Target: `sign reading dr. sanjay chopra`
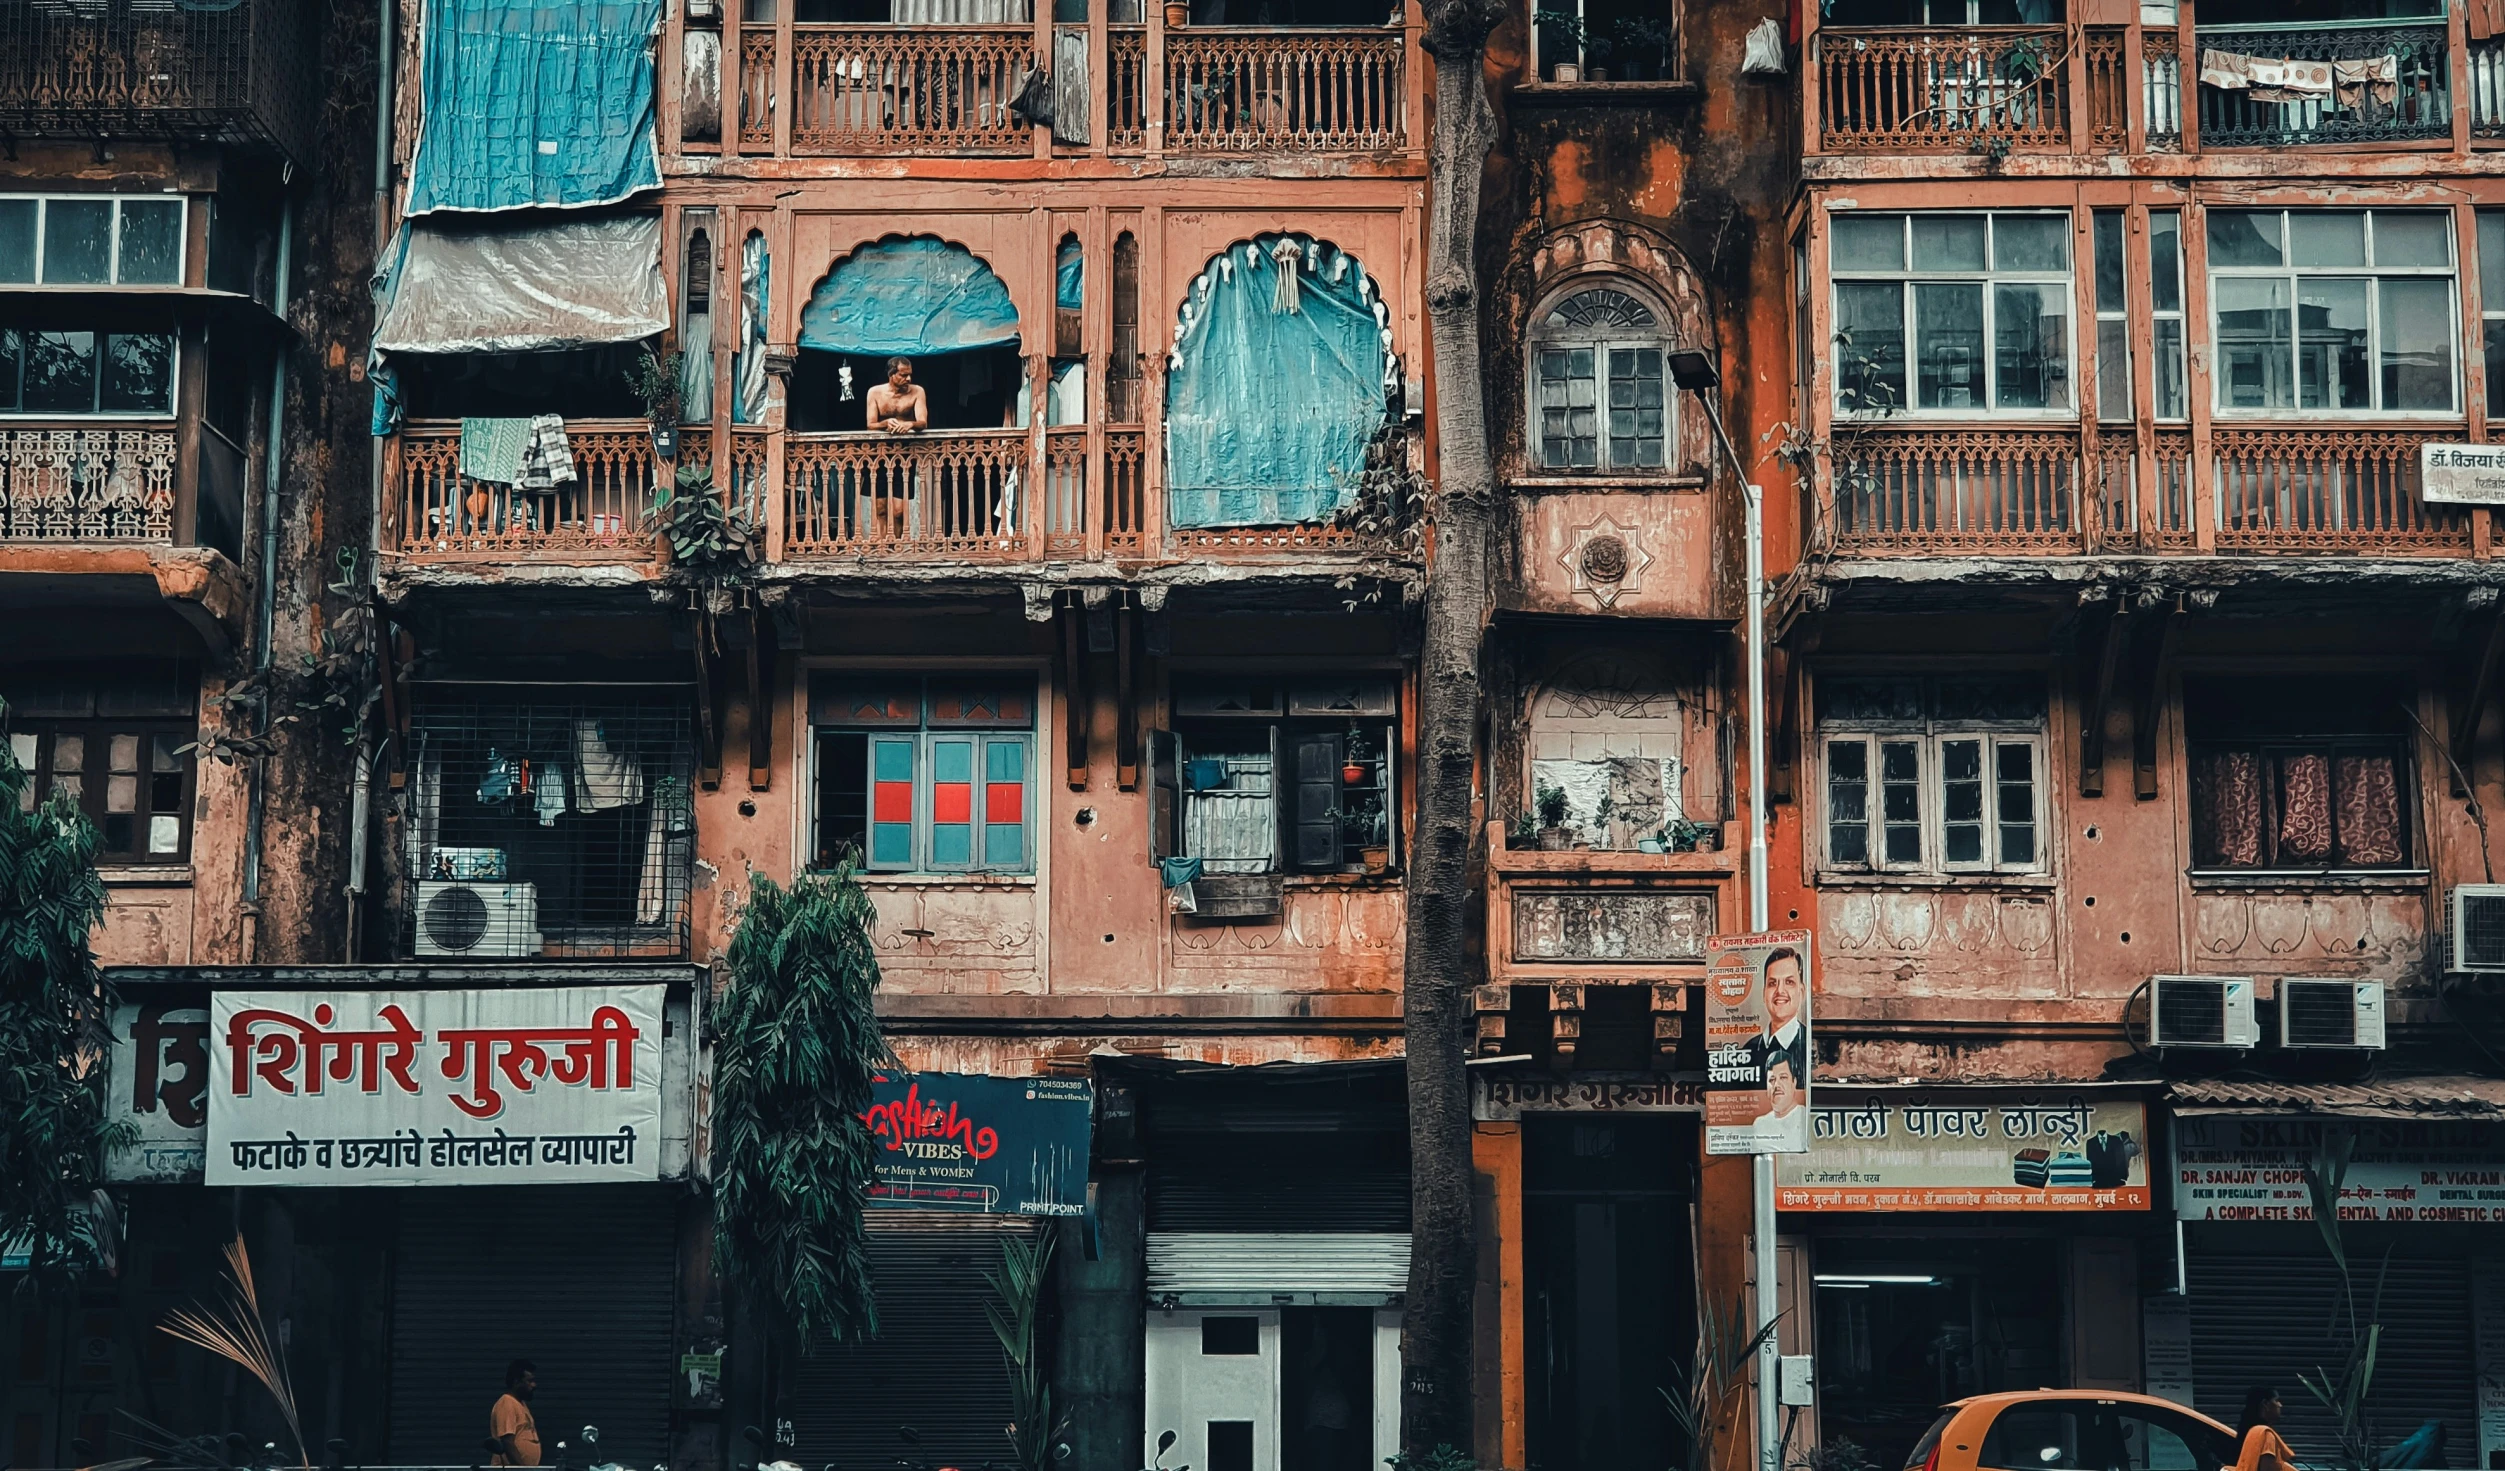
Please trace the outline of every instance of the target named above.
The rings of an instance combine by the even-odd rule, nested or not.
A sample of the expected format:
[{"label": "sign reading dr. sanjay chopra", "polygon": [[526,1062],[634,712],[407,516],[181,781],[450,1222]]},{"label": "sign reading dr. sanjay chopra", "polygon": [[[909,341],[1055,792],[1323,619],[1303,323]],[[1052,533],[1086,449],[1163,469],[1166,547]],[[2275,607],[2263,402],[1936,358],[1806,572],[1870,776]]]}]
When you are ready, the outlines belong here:
[{"label": "sign reading dr. sanjay chopra", "polygon": [[1706,1060],[1705,1105],[1706,1147],[1708,1154],[1799,1153],[1810,1148],[1810,935],[1806,929],[1717,937],[1707,939],[1708,969],[1704,987]]},{"label": "sign reading dr. sanjay chopra", "polygon": [[660,1176],[662,1010],[665,987],[407,992],[218,993],[211,999],[207,1179],[209,1185],[428,1185],[649,1180]]}]

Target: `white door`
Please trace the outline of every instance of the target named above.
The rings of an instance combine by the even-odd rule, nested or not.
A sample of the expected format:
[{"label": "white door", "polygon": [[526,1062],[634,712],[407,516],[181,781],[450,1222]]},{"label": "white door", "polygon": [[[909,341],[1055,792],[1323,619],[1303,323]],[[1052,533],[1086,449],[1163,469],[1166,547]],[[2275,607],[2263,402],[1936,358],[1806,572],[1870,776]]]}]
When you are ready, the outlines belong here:
[{"label": "white door", "polygon": [[1280,1471],[1280,1322],[1277,1310],[1228,1309],[1152,1311],[1147,1318],[1145,1366],[1146,1436],[1152,1454],[1160,1437],[1170,1429],[1177,1438],[1160,1462],[1168,1471],[1187,1466],[1194,1471]]}]

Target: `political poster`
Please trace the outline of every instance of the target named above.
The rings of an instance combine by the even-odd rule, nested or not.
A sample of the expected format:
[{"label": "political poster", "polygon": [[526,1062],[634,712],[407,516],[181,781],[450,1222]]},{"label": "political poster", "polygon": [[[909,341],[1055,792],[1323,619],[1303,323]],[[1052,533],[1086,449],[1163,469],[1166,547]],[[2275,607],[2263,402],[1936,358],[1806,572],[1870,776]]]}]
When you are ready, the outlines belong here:
[{"label": "political poster", "polygon": [[869,1205],[1015,1215],[1078,1216],[1085,1211],[1093,1106],[1092,1083],[1080,1078],[1004,1077],[891,1071],[877,1077],[866,1119],[877,1151]]},{"label": "political poster", "polygon": [[1806,929],[1711,937],[1708,941],[1704,1023],[1706,1050],[1705,1113],[1706,1151],[1711,1154],[1801,1153],[1810,1148],[1811,992],[1811,936]]}]

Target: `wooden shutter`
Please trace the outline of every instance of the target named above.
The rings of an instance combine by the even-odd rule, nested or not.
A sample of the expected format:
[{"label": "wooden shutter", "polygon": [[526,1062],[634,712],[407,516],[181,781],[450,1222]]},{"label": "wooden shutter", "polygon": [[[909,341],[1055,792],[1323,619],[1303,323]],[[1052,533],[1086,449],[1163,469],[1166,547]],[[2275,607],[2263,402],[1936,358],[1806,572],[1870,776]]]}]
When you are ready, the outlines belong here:
[{"label": "wooden shutter", "polygon": [[2135,1392],[2139,1390],[2140,1339],[2137,1243],[2127,1238],[2081,1238],[2072,1241],[2069,1254],[2070,1387]]},{"label": "wooden shutter", "polygon": [[1295,736],[1293,855],[1296,868],[1307,870],[1332,870],[1341,866],[1339,810],[1342,737],[1336,733]]},{"label": "wooden shutter", "polygon": [[1402,818],[1398,758],[1400,727],[1395,723],[1383,727],[1381,777],[1390,865],[1395,871],[1403,866]]},{"label": "wooden shutter", "polygon": [[2505,33],[2505,0],[2468,0],[2467,9],[2468,38],[2473,41],[2489,40]]},{"label": "wooden shutter", "polygon": [[1170,731],[1152,730],[1147,733],[1149,760],[1148,799],[1149,803],[1148,854],[1151,862],[1180,855],[1181,757],[1178,738]]}]

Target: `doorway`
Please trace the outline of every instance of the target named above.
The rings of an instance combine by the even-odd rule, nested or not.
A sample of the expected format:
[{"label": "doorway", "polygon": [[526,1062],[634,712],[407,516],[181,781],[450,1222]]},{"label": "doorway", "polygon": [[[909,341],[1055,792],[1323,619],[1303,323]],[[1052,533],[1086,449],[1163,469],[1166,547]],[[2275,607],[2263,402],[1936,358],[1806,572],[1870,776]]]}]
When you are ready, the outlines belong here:
[{"label": "doorway", "polygon": [[1159,1437],[1170,1430],[1176,1438],[1161,1464],[1196,1471],[1367,1471],[1397,1450],[1398,1311],[1361,1306],[1151,1310],[1147,1325],[1146,1379],[1147,1443],[1153,1454]]},{"label": "doorway", "polygon": [[1628,1465],[1681,1462],[1684,1443],[1663,1392],[1683,1396],[1684,1364],[1697,1341],[1693,1225],[1699,1127],[1693,1115],[1634,1118],[1531,1118],[1524,1122],[1524,1221],[1528,1363],[1526,1430],[1530,1462],[1551,1471],[1612,1471]]}]

